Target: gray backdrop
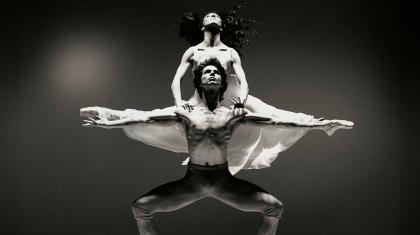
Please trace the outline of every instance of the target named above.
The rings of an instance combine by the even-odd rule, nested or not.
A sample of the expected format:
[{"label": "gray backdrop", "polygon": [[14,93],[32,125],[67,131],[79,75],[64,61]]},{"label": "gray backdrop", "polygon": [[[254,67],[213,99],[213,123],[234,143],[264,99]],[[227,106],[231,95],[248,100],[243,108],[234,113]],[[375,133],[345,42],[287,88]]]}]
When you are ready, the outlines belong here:
[{"label": "gray backdrop", "polygon": [[[136,234],[136,226],[130,210],[131,201],[156,186],[183,176],[185,169],[180,163],[186,155],[160,150],[130,139],[120,130],[81,128],[80,107],[96,105],[117,109],[134,108],[146,110],[173,105],[170,84],[182,54],[189,47],[177,34],[175,23],[186,11],[228,10],[236,1],[183,1],[163,2],[164,1],[120,3],[70,1],[29,3],[24,1],[13,6],[13,26],[2,31],[15,43],[2,45],[10,65],[5,71],[2,96],[4,111],[2,118],[7,134],[2,137],[2,199],[4,206],[1,230],[6,234]],[[402,226],[402,204],[403,138],[405,131],[401,124],[403,113],[398,51],[399,3],[366,1],[249,1],[245,9],[246,16],[256,18],[263,23],[258,29],[262,37],[254,39],[243,51],[243,65],[250,87],[250,93],[279,108],[329,118],[340,118],[354,121],[357,127],[350,131],[340,131],[330,138],[322,132],[311,132],[278,157],[271,167],[263,170],[241,171],[237,176],[259,185],[280,199],[285,204],[285,212],[279,226],[279,234],[397,234]],[[258,214],[241,212],[212,199],[205,199],[176,212],[158,215],[155,220],[162,234],[254,234],[259,220]],[[183,97],[188,98],[193,91],[189,74],[183,81]]]}]

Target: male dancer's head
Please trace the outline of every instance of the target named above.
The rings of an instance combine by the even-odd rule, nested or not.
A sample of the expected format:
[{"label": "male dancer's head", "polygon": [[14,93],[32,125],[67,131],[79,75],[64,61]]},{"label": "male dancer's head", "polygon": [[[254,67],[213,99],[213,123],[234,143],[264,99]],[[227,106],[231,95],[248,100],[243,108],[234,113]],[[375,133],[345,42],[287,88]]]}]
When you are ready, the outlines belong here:
[{"label": "male dancer's head", "polygon": [[227,88],[227,80],[226,82],[227,75],[223,67],[217,58],[210,58],[199,64],[193,72],[194,76],[193,80],[195,88],[196,88],[200,98],[204,100],[211,111],[212,111],[216,108],[219,101],[223,100],[223,95]]}]

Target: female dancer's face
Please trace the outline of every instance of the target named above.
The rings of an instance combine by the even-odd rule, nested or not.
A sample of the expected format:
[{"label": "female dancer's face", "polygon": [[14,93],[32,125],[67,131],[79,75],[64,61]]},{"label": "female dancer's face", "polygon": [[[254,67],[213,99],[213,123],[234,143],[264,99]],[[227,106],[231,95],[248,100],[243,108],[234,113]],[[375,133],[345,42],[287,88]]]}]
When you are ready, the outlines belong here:
[{"label": "female dancer's face", "polygon": [[204,16],[203,21],[203,26],[204,26],[208,25],[212,23],[216,23],[218,26],[222,26],[222,21],[219,15],[215,13],[208,13],[208,14]]}]

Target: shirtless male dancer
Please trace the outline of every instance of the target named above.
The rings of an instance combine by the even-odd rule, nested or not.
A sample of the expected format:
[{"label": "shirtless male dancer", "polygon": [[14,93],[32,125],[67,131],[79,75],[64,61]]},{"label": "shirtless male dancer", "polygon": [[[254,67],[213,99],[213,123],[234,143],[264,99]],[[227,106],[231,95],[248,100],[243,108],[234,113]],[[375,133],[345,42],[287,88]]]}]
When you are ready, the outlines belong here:
[{"label": "shirtless male dancer", "polygon": [[280,128],[322,129],[329,134],[340,128],[352,128],[352,122],[336,120],[316,120],[310,125],[306,123],[286,123],[266,114],[246,113],[221,106],[220,102],[227,87],[226,74],[223,67],[217,59],[209,59],[199,66],[194,74],[194,83],[201,98],[199,103],[192,110],[176,109],[145,112],[132,110],[120,111],[97,107],[81,108],[81,115],[88,118],[83,126],[110,128],[123,128],[130,125],[164,125],[170,122],[182,123],[188,144],[190,159],[185,176],[181,179],[161,185],[135,200],[131,206],[137,223],[140,234],[157,234],[153,221],[153,215],[157,212],[170,212],[181,208],[206,197],[211,197],[242,211],[262,213],[262,221],[256,234],[275,234],[280,216],[283,210],[283,205],[279,200],[256,185],[232,176],[228,168],[227,156],[228,144],[236,127],[240,125],[276,125]]}]

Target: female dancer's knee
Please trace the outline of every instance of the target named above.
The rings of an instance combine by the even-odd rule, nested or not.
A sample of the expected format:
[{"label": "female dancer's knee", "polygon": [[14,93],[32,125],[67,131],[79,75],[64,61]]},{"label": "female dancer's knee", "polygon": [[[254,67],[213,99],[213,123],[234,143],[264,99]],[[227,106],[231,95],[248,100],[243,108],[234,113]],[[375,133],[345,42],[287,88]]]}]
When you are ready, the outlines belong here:
[{"label": "female dancer's knee", "polygon": [[132,209],[135,219],[145,220],[149,220],[152,219],[154,211],[151,209],[150,205],[153,198],[153,196],[143,196],[145,197],[141,197],[132,202]]},{"label": "female dancer's knee", "polygon": [[281,202],[277,199],[273,198],[273,199],[269,201],[268,205],[264,210],[262,213],[263,216],[270,217],[280,218],[284,208],[282,202]]}]

